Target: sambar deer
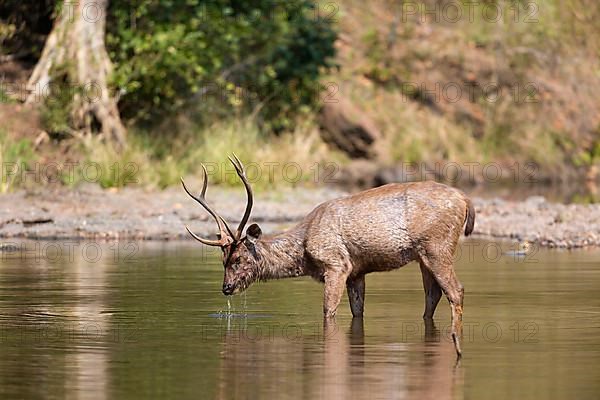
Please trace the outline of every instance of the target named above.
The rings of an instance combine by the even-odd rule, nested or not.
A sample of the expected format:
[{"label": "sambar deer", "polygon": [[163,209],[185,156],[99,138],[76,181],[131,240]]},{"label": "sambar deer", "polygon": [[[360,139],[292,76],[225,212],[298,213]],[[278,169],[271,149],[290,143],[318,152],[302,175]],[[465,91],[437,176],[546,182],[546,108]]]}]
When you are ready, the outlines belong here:
[{"label": "sambar deer", "polygon": [[419,262],[425,291],[425,308],[423,319],[431,321],[443,291],[450,303],[452,324],[451,332],[457,354],[461,357],[461,338],[464,289],[454,273],[453,258],[462,230],[468,236],[474,229],[475,213],[471,200],[460,190],[434,182],[419,182],[387,185],[321,203],[297,225],[284,233],[263,236],[258,224],[250,225],[243,236],[244,228],[249,219],[253,204],[253,193],[241,162],[235,155],[230,159],[247,192],[247,206],[235,233],[220,215],[208,205],[205,197],[208,181],[206,169],[202,164],[204,179],[200,196],[194,196],[182,181],[184,190],[214,218],[219,230],[216,240],[201,238],[185,227],[195,239],[206,245],[221,247],[223,254],[224,273],[223,292],[227,296],[243,291],[256,281],[309,275],[325,284],[323,310],[326,322],[334,317],[346,286],[353,317],[362,317],[365,297],[365,277],[367,273],[397,269],[414,260]]}]

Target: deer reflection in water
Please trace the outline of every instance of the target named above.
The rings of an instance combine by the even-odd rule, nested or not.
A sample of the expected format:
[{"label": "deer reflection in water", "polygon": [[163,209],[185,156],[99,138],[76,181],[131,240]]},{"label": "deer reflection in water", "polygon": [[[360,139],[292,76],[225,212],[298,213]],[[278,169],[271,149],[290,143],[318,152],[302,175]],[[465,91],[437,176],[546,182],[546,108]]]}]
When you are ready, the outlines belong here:
[{"label": "deer reflection in water", "polygon": [[394,341],[397,335],[391,333],[389,341],[378,338],[371,343],[365,340],[363,318],[353,318],[347,332],[341,332],[339,323],[326,323],[319,336],[304,337],[292,340],[284,335],[256,338],[241,339],[239,333],[234,330],[227,331],[222,342],[216,399],[259,398],[269,396],[281,399],[291,398],[360,399],[446,399],[462,397],[464,375],[456,359],[452,344],[440,339],[440,333],[432,321],[426,323],[424,339],[419,343],[405,343]]}]

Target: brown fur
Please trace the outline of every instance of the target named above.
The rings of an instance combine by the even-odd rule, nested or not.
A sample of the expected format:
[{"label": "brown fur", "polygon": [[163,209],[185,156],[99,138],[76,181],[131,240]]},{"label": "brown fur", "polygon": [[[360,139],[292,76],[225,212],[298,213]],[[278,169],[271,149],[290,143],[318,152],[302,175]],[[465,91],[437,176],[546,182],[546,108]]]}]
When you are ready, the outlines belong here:
[{"label": "brown fur", "polygon": [[456,276],[453,267],[453,258],[461,231],[468,235],[473,231],[475,216],[473,205],[463,192],[434,181],[387,185],[323,203],[306,216],[297,226],[286,232],[270,236],[262,236],[259,226],[254,224],[247,229],[246,236],[224,249],[224,293],[229,294],[242,291],[255,281],[309,275],[325,284],[323,310],[326,319],[334,318],[345,287],[347,290],[353,317],[362,317],[365,297],[365,274],[396,269],[412,261],[418,261],[422,272],[426,305],[423,317],[427,320],[431,319],[443,292],[450,302],[452,314],[452,333],[458,356],[461,352],[459,340],[462,329],[463,288]]}]

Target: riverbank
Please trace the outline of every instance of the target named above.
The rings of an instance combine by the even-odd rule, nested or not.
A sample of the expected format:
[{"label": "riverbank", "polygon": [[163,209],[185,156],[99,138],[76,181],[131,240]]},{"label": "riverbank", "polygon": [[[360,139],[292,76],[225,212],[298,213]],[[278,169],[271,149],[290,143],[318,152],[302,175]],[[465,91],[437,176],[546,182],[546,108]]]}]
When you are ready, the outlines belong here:
[{"label": "riverbank", "polygon": [[[45,188],[34,191],[20,191],[0,196],[0,237],[4,239],[17,238],[55,240],[78,239],[113,240],[173,240],[190,238],[183,227],[188,224],[198,235],[209,236],[215,233],[214,223],[207,213],[177,186],[158,192],[129,188],[118,190],[103,190],[94,185],[86,185],[75,190],[62,187]],[[510,201],[497,198],[489,199],[473,197],[477,214],[474,234],[483,238],[527,240],[541,247],[574,248],[600,245],[600,204],[588,205],[551,203],[542,197],[534,196],[522,201]],[[297,222],[318,204],[324,201],[345,195],[344,191],[328,188],[310,189],[287,189],[269,193],[257,193],[251,220],[260,224],[266,233],[284,230]],[[239,188],[210,187],[207,198],[232,225],[238,224],[245,206],[245,193]],[[200,187],[200,183],[191,181],[190,187]]]}]

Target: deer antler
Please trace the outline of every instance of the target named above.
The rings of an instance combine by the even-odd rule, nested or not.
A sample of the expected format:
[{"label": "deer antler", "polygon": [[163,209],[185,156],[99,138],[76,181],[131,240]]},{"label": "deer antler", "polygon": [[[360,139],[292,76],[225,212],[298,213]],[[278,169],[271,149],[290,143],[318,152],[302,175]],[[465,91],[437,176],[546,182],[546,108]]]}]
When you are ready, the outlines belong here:
[{"label": "deer antler", "polygon": [[207,210],[217,223],[219,228],[219,240],[211,240],[202,238],[194,234],[186,225],[186,230],[197,240],[202,243],[211,246],[216,246],[223,247],[227,246],[233,242],[235,238],[230,228],[222,217],[215,212],[207,203],[205,198],[208,182],[208,176],[206,168],[203,164],[201,164],[203,169],[203,178],[204,176],[203,187],[200,196],[194,196],[187,188],[182,177],[181,179],[182,185],[187,194],[200,204],[203,208]]},{"label": "deer antler", "polygon": [[247,195],[247,203],[244,215],[238,227],[234,236],[235,240],[240,240],[242,236],[243,230],[250,216],[253,205],[253,194],[251,186],[246,176],[244,167],[242,163],[237,156],[233,152],[233,158],[229,156],[229,159],[235,168],[238,175],[242,181],[245,187]]},{"label": "deer antler", "polygon": [[244,166],[237,156],[234,154],[229,158],[245,187],[247,195],[247,203],[244,215],[234,235],[231,229],[223,218],[207,204],[205,197],[208,183],[208,176],[206,168],[202,163],[203,175],[204,179],[201,194],[195,197],[187,188],[182,177],[181,179],[182,185],[187,194],[200,204],[206,209],[215,220],[219,227],[219,240],[214,240],[204,239],[195,234],[186,226],[187,231],[197,240],[204,244],[211,246],[216,246],[225,247],[236,241],[240,240],[242,236],[243,230],[250,216],[253,205],[253,193],[245,172]]}]

